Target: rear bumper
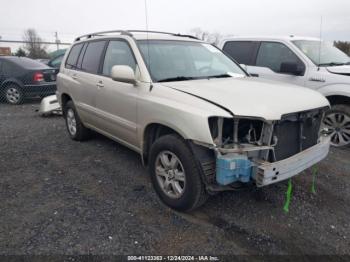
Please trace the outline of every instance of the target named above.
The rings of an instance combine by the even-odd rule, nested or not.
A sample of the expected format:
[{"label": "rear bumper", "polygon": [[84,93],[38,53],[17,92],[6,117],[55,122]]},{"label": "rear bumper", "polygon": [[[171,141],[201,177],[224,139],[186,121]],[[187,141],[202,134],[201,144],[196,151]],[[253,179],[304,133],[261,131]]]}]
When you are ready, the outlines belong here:
[{"label": "rear bumper", "polygon": [[28,97],[29,96],[49,95],[54,95],[57,89],[56,84],[56,82],[50,82],[52,83],[48,83],[37,85],[25,85],[23,88],[24,95]]},{"label": "rear bumper", "polygon": [[317,163],[326,157],[328,154],[330,146],[330,137],[322,137],[320,142],[314,146],[307,149],[293,156],[283,160],[277,162],[271,163],[268,162],[258,163],[256,177],[255,175],[256,185],[260,187],[268,185],[287,179],[296,175]]}]

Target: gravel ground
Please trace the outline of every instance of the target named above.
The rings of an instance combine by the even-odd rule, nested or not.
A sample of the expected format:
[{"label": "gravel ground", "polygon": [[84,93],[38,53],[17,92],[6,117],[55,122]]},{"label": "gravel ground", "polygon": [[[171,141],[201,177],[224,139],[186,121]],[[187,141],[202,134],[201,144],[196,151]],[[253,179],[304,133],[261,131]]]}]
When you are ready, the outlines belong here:
[{"label": "gravel ground", "polygon": [[319,173],[316,180],[316,194],[311,193],[312,174],[308,171],[293,179],[293,194],[289,213],[283,213],[283,207],[287,183],[281,183],[256,191],[225,192],[212,197],[203,207],[189,214],[174,212],[160,203],[151,186],[147,171],[142,165],[138,154],[100,135],[84,143],[71,141],[66,132],[63,119],[58,116],[42,118],[37,115],[38,104],[29,103],[19,106],[0,105],[0,254],[141,254],[145,255],[174,254],[292,254],[297,255],[350,254],[350,149],[332,149],[328,158],[319,164]]}]

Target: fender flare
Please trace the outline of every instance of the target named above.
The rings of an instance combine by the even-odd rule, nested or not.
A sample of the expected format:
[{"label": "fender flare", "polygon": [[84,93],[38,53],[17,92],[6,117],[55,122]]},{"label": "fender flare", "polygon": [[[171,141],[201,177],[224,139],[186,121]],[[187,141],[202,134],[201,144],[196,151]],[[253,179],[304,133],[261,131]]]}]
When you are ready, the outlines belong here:
[{"label": "fender flare", "polygon": [[2,83],[0,87],[1,87],[1,91],[2,90],[6,87],[7,84],[12,83],[17,85],[21,88],[25,87],[24,86],[24,84],[19,80],[15,78],[9,78],[7,79]]},{"label": "fender flare", "polygon": [[342,96],[349,97],[350,99],[350,84],[331,84],[322,87],[316,90],[318,91],[326,97],[333,96]]}]

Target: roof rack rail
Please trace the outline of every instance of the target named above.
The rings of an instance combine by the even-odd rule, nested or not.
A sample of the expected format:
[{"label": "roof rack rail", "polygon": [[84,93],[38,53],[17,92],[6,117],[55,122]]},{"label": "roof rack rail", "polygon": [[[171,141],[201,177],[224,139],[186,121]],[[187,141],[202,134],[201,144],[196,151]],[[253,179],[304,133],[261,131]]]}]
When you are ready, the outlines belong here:
[{"label": "roof rack rail", "polygon": [[118,33],[122,35],[127,35],[132,37],[133,36],[132,33],[146,33],[165,34],[175,36],[192,38],[194,39],[201,40],[196,37],[191,35],[184,35],[177,33],[178,34],[168,32],[156,31],[138,30],[111,30],[109,31],[104,31],[92,33],[80,36],[75,39],[75,42],[78,41],[82,40],[82,38],[86,38],[87,39],[91,38],[95,36],[101,36],[107,34]]}]

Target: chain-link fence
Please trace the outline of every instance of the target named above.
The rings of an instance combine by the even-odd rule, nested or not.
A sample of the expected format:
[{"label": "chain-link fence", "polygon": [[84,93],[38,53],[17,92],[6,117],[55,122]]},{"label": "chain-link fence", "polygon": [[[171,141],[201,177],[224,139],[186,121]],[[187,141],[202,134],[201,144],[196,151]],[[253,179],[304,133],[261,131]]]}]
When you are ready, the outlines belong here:
[{"label": "chain-link fence", "polygon": [[14,105],[20,104],[29,99],[37,98],[38,102],[42,98],[49,95],[55,94],[56,88],[56,77],[58,70],[50,67],[43,63],[26,57],[6,56],[0,56],[0,103],[6,103]]}]

